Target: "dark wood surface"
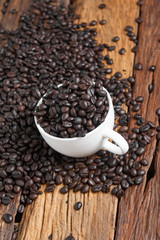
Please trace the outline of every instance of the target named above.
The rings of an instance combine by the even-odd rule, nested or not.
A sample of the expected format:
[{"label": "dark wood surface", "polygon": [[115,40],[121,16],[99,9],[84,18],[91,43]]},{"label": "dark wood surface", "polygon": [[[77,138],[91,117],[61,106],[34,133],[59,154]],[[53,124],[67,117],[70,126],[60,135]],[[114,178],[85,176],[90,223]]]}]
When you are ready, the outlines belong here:
[{"label": "dark wood surface", "polygon": [[[149,161],[149,165],[145,169],[150,172],[145,176],[143,184],[139,186],[129,188],[126,192],[124,197],[119,201],[113,196],[110,193],[106,195],[99,193],[95,194],[91,193],[84,195],[80,193],[70,193],[64,196],[59,193],[60,186],[56,188],[54,194],[50,193],[39,196],[37,200],[26,208],[21,221],[19,228],[18,240],[46,240],[52,232],[53,240],[64,240],[71,232],[76,240],[152,240],[160,240],[160,175],[159,171],[160,167],[160,160],[159,144],[154,136],[144,156]],[[133,93],[134,97],[141,95],[145,98],[141,111],[142,115],[146,121],[150,120],[154,122],[158,125],[158,119],[154,112],[160,105],[160,41],[160,4],[159,0],[145,0],[141,10],[136,4],[137,0],[107,0],[103,1],[97,0],[73,0],[76,13],[81,13],[81,21],[89,22],[94,19],[107,19],[107,24],[103,26],[98,25],[97,29],[98,33],[97,40],[102,43],[107,42],[110,44],[113,36],[120,35],[120,41],[116,44],[117,50],[110,53],[110,55],[114,60],[113,72],[119,71],[122,72],[124,77],[128,77],[133,74],[134,63],[141,62],[143,66],[143,71],[134,71],[136,78],[136,82]],[[11,0],[8,7],[5,15],[0,13],[0,21],[5,28],[10,30],[17,28],[19,18],[22,12],[30,6],[31,0]],[[131,49],[134,45],[126,35],[124,29],[126,25],[132,25],[136,34],[138,33],[139,41],[139,48],[136,54],[132,53]],[[0,240],[11,240],[14,222],[9,225],[0,220]],[[11,213],[15,216],[19,202],[20,195],[8,206],[0,205],[0,219],[4,212]],[[76,212],[73,210],[73,206],[76,201],[82,201],[83,205],[82,211]],[[137,25],[135,19],[140,13],[143,19],[138,32]],[[97,7],[101,2],[105,2],[107,6],[106,10],[98,11]],[[118,49],[124,47],[127,51],[124,56],[118,55]],[[154,83],[154,91],[149,95],[148,88],[149,83]],[[156,70],[154,74],[148,70],[151,65],[157,65]],[[18,13],[14,15],[10,13],[11,9],[16,9]],[[131,118],[130,129],[135,125],[135,121]],[[0,1],[0,11],[3,7],[4,0]],[[67,5],[69,0],[63,1]],[[44,185],[41,190],[44,191]],[[65,203],[68,199],[68,204]]]}]

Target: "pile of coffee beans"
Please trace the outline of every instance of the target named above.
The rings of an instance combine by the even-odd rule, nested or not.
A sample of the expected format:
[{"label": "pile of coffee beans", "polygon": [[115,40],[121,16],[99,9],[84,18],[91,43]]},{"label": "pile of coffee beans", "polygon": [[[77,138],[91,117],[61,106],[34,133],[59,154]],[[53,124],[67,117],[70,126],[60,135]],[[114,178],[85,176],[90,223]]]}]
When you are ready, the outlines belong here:
[{"label": "pile of coffee beans", "polygon": [[83,137],[89,132],[93,130],[102,123],[105,119],[107,115],[108,109],[108,105],[107,92],[101,87],[93,86],[92,79],[86,76],[81,79],[77,77],[75,81],[66,83],[62,87],[57,87],[53,90],[49,91],[43,98],[42,102],[36,109],[35,115],[37,116],[38,122],[43,129],[48,133],[54,136],[59,137],[65,138],[72,137]]},{"label": "pile of coffee beans", "polygon": [[[39,191],[41,184],[47,184],[45,192],[53,192],[56,185],[64,184],[60,191],[63,195],[71,189],[75,192],[80,191],[85,194],[91,189],[93,193],[101,191],[108,194],[112,185],[116,185],[111,192],[120,198],[128,187],[142,182],[145,171],[142,166],[148,166],[148,161],[143,157],[147,144],[151,143],[151,138],[155,133],[153,122],[147,122],[137,113],[140,109],[143,101],[142,96],[132,100],[132,90],[135,80],[132,76],[128,78],[122,78],[122,74],[118,72],[109,78],[105,76],[112,73],[112,68],[105,68],[103,61],[109,59],[108,55],[104,58],[102,53],[105,48],[112,52],[116,48],[105,43],[97,45],[95,28],[90,29],[86,23],[78,24],[73,23],[76,17],[70,7],[67,14],[64,6],[56,7],[51,4],[55,1],[45,0],[41,3],[37,0],[29,12],[22,15],[19,24],[19,28],[15,31],[9,32],[0,27],[0,32],[7,41],[0,50],[0,59],[1,63],[0,72],[0,152],[1,156],[0,163],[0,202],[7,205],[13,200],[16,194],[21,193],[20,202],[18,212],[22,214],[24,210],[24,206],[33,202],[43,192]],[[72,158],[59,154],[49,147],[40,135],[34,123],[34,116],[37,103],[48,90],[52,93],[60,90],[56,88],[60,83],[72,85],[71,91],[83,92],[83,102],[79,102],[81,109],[81,115],[71,108],[76,108],[77,103],[76,96],[67,95],[70,99],[68,107],[65,96],[61,96],[55,110],[48,101],[56,96],[51,94],[45,96],[43,104],[39,108],[39,121],[48,125],[43,126],[47,132],[57,134],[62,137],[67,137],[61,133],[67,131],[67,135],[75,134],[68,129],[75,125],[81,125],[80,121],[86,122],[88,132],[103,120],[104,115],[99,116],[98,110],[104,112],[101,108],[105,95],[102,86],[108,90],[113,100],[117,124],[121,126],[119,130],[129,143],[130,149],[125,155],[120,156],[101,150],[94,156],[86,158]],[[42,115],[53,118],[54,110],[57,115],[63,116],[63,127],[68,130],[54,129],[48,130],[49,123]],[[95,83],[96,98],[93,103],[89,98],[93,99],[86,89],[80,88],[78,84],[83,80]],[[128,132],[130,116],[122,107],[123,103],[134,108],[135,113],[135,120],[138,125]],[[91,120],[90,112],[84,119],[82,115],[84,108],[88,108],[92,102],[94,115]],[[64,126],[64,122],[69,120],[69,126]],[[100,4],[99,9],[105,8],[105,4]],[[126,30],[130,32],[133,30],[128,26]],[[80,129],[76,130],[79,137],[83,135],[78,133]],[[69,106],[69,116],[66,114]],[[114,63],[110,61],[110,65]]]}]

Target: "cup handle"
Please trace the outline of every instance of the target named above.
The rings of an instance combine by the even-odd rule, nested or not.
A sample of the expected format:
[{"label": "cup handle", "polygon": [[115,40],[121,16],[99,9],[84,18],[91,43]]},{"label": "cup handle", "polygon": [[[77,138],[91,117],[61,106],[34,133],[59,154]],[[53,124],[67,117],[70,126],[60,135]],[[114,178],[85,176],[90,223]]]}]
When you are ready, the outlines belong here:
[{"label": "cup handle", "polygon": [[117,145],[114,144],[109,141],[107,140],[109,139],[103,139],[102,142],[102,148],[115,154],[122,155],[126,153],[128,151],[129,147],[127,142],[120,134],[115,131],[111,129],[106,129],[107,134],[103,134],[103,138],[109,138],[114,141]]}]

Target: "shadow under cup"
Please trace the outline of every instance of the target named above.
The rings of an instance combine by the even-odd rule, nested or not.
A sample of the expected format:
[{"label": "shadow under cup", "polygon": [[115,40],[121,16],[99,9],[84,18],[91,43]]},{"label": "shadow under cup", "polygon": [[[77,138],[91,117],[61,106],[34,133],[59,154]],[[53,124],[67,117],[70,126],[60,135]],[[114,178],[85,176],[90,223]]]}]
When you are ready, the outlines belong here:
[{"label": "shadow under cup", "polygon": [[[88,133],[83,137],[65,138],[61,138],[53,136],[44,131],[44,130],[37,121],[37,117],[35,115],[34,117],[35,123],[40,133],[49,146],[58,152],[64,155],[72,157],[79,158],[89,156],[95,153],[101,149],[104,149],[110,152],[121,155],[125,154],[128,151],[129,147],[127,142],[126,141],[120,134],[113,130],[114,122],[114,110],[111,97],[107,90],[103,88],[107,93],[108,100],[109,104],[109,110],[104,122],[100,124],[97,128]],[[42,103],[43,97],[39,100],[39,101],[37,105],[38,106]],[[114,141],[116,143],[115,144],[109,141],[109,139]]]}]

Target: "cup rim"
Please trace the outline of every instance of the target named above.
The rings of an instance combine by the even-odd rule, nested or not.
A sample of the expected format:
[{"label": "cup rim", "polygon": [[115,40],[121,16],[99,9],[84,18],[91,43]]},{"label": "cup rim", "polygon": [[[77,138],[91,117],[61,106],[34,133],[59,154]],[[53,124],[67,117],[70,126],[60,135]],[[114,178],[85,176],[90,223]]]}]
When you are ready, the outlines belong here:
[{"label": "cup rim", "polygon": [[[106,117],[104,121],[98,126],[94,129],[88,133],[83,137],[79,137],[67,138],[62,138],[54,136],[51,135],[46,132],[45,131],[40,125],[37,121],[37,117],[35,116],[34,115],[34,119],[36,126],[41,134],[41,131],[45,136],[50,137],[56,140],[61,141],[71,141],[79,139],[84,139],[91,135],[97,131],[98,131],[98,127],[99,128],[103,125],[104,125],[108,117],[111,113],[111,107],[113,106],[112,104],[112,100],[110,95],[108,91],[103,87],[103,89],[107,92],[107,96],[109,104],[109,109]],[[37,104],[36,107],[40,105],[42,101],[43,97],[45,94],[40,98],[40,99]]]}]

